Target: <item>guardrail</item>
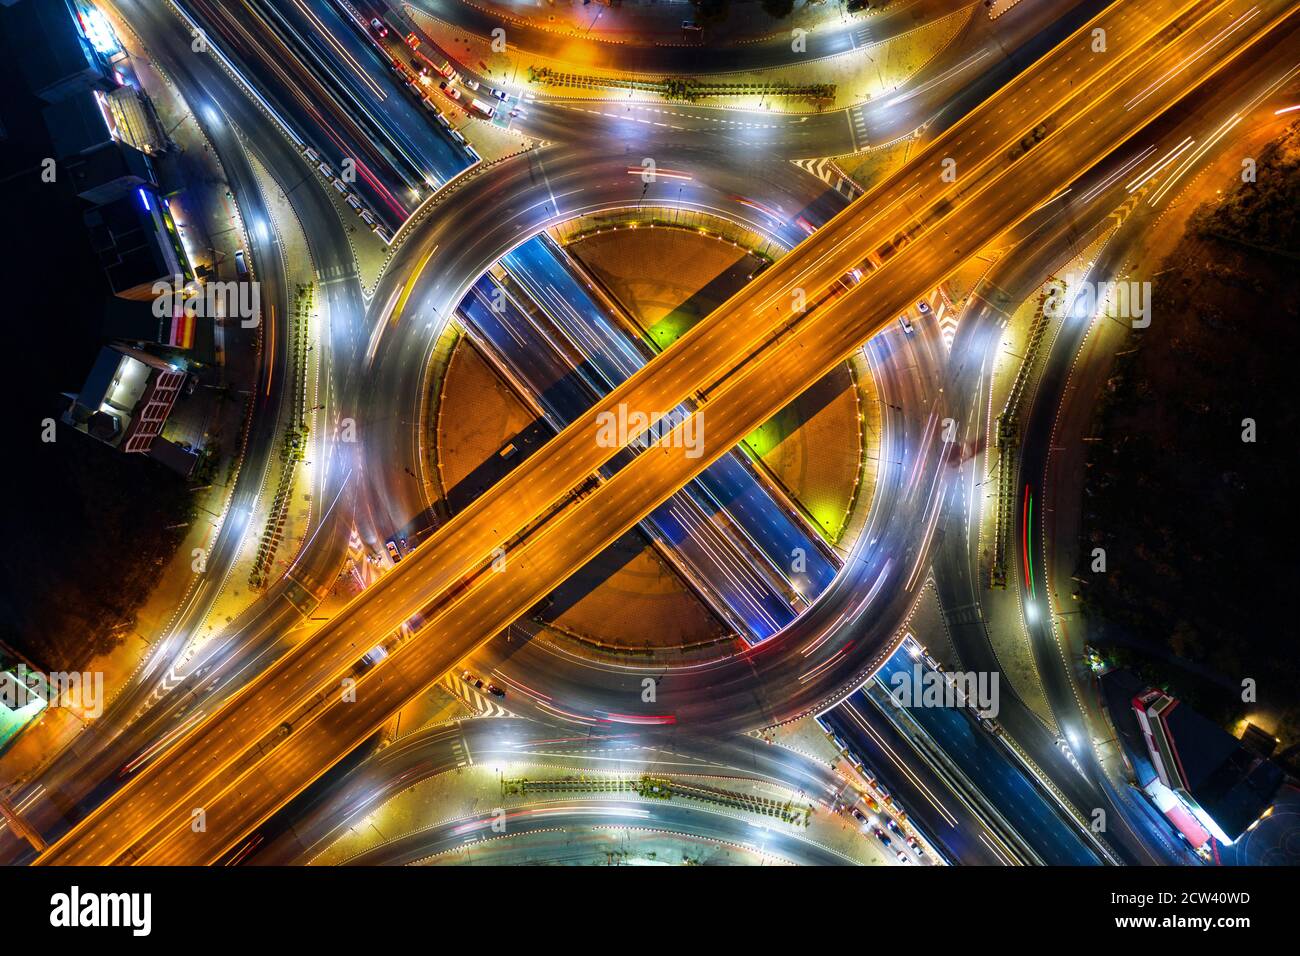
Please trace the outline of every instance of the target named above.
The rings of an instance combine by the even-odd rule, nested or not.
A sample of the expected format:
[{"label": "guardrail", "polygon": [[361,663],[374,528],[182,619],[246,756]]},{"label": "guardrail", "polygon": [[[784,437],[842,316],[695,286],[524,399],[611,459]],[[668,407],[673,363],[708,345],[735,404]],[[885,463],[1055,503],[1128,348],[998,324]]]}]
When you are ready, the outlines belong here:
[{"label": "guardrail", "polygon": [[671,800],[674,796],[693,799],[730,809],[774,818],[795,826],[809,826],[813,809],[812,805],[733,791],[700,783],[677,781],[670,778],[647,775],[636,777],[612,777],[578,775],[538,780],[523,778],[501,779],[502,796],[523,796],[546,793],[633,793],[645,799]]},{"label": "guardrail", "polygon": [[745,83],[700,80],[693,77],[633,78],[595,76],[530,66],[529,71],[529,82],[539,85],[563,88],[584,89],[617,89],[636,90],[658,94],[672,100],[690,103],[703,99],[727,96],[785,96],[821,102],[834,101],[837,87],[834,83],[797,84],[781,81]]},{"label": "guardrail", "polygon": [[250,587],[260,589],[270,583],[272,562],[283,539],[296,476],[296,464],[304,459],[308,435],[307,412],[307,375],[308,335],[311,311],[314,300],[314,286],[306,285],[297,288],[294,308],[289,324],[287,346],[287,370],[289,377],[286,393],[290,403],[288,419],[280,448],[281,469],[275,493],[259,543],[257,553],[248,580]]},{"label": "guardrail", "polygon": [[1042,291],[1031,323],[1024,354],[1002,412],[998,417],[995,430],[998,461],[998,484],[995,517],[994,551],[989,583],[992,588],[1005,589],[1007,585],[1007,556],[1010,531],[1015,511],[1020,421],[1020,406],[1050,319],[1044,308],[1052,287],[1064,287],[1058,280],[1053,280],[1048,289]]}]

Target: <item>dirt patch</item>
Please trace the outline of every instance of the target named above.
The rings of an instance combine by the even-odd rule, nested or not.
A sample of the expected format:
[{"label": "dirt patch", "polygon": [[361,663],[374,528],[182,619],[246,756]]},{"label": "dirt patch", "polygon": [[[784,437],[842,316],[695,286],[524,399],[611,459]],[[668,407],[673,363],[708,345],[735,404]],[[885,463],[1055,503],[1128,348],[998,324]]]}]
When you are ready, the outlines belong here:
[{"label": "dirt patch", "polygon": [[443,379],[437,417],[437,463],[443,488],[454,488],[473,472],[496,456],[509,441],[534,421],[533,414],[498,375],[475,347],[462,337],[455,347]]},{"label": "dirt patch", "polygon": [[660,350],[665,349],[749,280],[762,261],[736,245],[685,229],[667,228],[629,228],[590,234],[572,243],[567,249],[586,266],[641,327],[648,339]]},{"label": "dirt patch", "polygon": [[862,469],[862,450],[859,397],[853,374],[846,363],[834,369],[747,437],[744,444],[803,508],[824,537],[835,544],[845,527]]}]

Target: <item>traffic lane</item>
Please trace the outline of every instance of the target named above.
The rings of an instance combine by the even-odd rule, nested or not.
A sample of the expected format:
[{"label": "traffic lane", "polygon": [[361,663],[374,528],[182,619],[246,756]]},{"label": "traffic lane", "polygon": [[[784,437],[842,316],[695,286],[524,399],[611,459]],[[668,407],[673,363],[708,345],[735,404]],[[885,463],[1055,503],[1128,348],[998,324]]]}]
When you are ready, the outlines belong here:
[{"label": "traffic lane", "polygon": [[[834,225],[835,227],[835,222],[832,222],[831,226],[828,226],[828,228],[833,228]],[[538,163],[542,163],[543,160],[539,157]],[[698,343],[698,339],[694,339],[696,340],[694,341]]]},{"label": "traffic lane", "polygon": [[[923,127],[939,133],[1027,68],[1036,59],[1105,7],[1109,0],[1084,0],[1067,5],[1016,5],[994,24],[977,23],[898,89],[849,108],[808,113],[727,109],[681,104],[630,104],[617,101],[566,100],[560,95],[530,102],[528,117],[519,121],[524,129],[544,139],[602,138],[631,130],[647,141],[668,144],[691,141],[734,163],[746,163],[751,157],[777,155],[787,159],[842,155],[897,140]],[[574,127],[571,113],[607,122]]]},{"label": "traffic lane", "polygon": [[[902,34],[953,12],[958,5],[949,0],[906,0],[869,15],[822,23],[807,32],[803,50],[795,50],[789,35],[775,30],[773,36],[732,45],[711,46],[688,43],[651,43],[604,39],[599,33],[586,35],[581,60],[585,66],[627,72],[695,75],[765,69],[807,63],[813,60],[843,54]],[[498,27],[506,29],[512,46],[530,53],[563,60],[573,58],[573,37],[535,25],[523,17],[504,17],[487,8],[448,0],[414,0],[412,6],[421,12],[485,39]]]},{"label": "traffic lane", "polygon": [[963,865],[1015,865],[1017,855],[970,808],[962,797],[948,786],[900,733],[887,721],[879,719],[874,706],[855,695],[820,716],[864,764],[873,770],[897,798],[911,820],[930,842],[941,847],[948,861]]},{"label": "traffic lane", "polygon": [[[417,301],[417,291],[396,325],[378,329],[373,374],[385,387],[372,390],[366,409],[366,426],[359,435],[369,455],[381,455],[400,467],[365,472],[369,498],[390,527],[400,527],[429,508],[428,490],[416,477],[424,466],[411,424],[419,420],[424,378],[435,342],[455,303],[490,264],[539,230],[569,216],[628,203],[638,198],[639,179],[622,173],[592,177],[591,158],[580,150],[548,152],[544,159],[517,158],[504,163],[447,197],[440,214],[422,223],[423,230],[398,249],[388,276],[374,300],[381,309],[391,306],[400,291],[390,276],[407,275],[429,256],[416,288],[426,280],[432,284],[427,298]],[[826,200],[827,188],[784,162],[767,166],[767,177],[749,181],[728,172],[716,188],[699,185],[688,199],[691,208],[715,210],[762,232],[772,227],[772,221],[743,198],[755,190],[771,197],[769,208],[799,209]],[[565,206],[557,213],[550,198],[555,192],[566,198],[579,189],[587,201],[580,206]],[[384,323],[383,312],[375,321]]]},{"label": "traffic lane", "polygon": [[[1058,554],[1054,536],[1061,506],[1047,503],[1068,475],[1067,449],[1081,449],[1080,431],[1091,419],[1087,403],[1104,388],[1107,369],[1083,360],[1083,348],[1094,324],[1081,318],[1066,321],[1052,344],[1041,385],[1035,393],[1026,424],[1020,460],[1020,483],[1031,486],[1044,508],[1030,532],[1029,574],[1038,587],[1038,614],[1027,619],[1036,661],[1054,712],[1070,748],[1095,780],[1105,780],[1088,728],[1095,725],[1086,715],[1090,702],[1081,698],[1080,689],[1088,687],[1092,677],[1068,645],[1065,616],[1059,594],[1048,590],[1048,555]],[[1144,138],[1161,145],[1152,153],[1152,163],[1187,137],[1207,144],[1225,119],[1244,111],[1294,68],[1293,44],[1283,35],[1211,88],[1205,88],[1153,126]],[[1084,277],[1095,283],[1114,279],[1124,271],[1128,247],[1115,240],[1102,253]],[[1133,212],[1123,228],[1130,234],[1158,215],[1156,204],[1146,201]],[[1097,208],[1113,208],[1127,191],[1118,181],[1092,201]],[[1163,840],[1152,844],[1152,850],[1180,857],[1184,848],[1179,842]],[[1023,531],[1023,516],[1018,517],[1017,533]]]},{"label": "traffic lane", "polygon": [[[915,336],[905,336],[894,326],[869,341],[865,349],[882,406],[883,422],[878,479],[867,522],[854,543],[840,575],[818,601],[775,639],[805,655],[828,642],[837,647],[856,639],[869,645],[886,644],[915,601],[912,593],[902,587],[872,594],[886,556],[905,552],[910,530],[921,525],[919,500],[907,497],[923,486],[920,475],[928,454],[927,433],[936,414],[942,359],[938,349],[918,348],[917,338],[941,338],[937,323],[919,326]],[[749,714],[754,702],[752,685],[731,675],[750,667],[734,647],[679,662],[643,664],[596,659],[572,652],[561,643],[547,638],[513,639],[507,631],[471,657],[477,673],[491,673],[499,685],[511,688],[509,706],[517,712],[596,727],[606,721],[599,715],[622,712],[642,692],[644,680],[654,679],[659,712],[676,713],[689,701],[702,697],[713,702],[712,722],[733,713]],[[528,637],[529,627],[515,637]],[[761,726],[755,714],[751,726]]]},{"label": "traffic lane", "polygon": [[333,63],[337,73],[370,113],[371,120],[393,138],[409,162],[433,179],[432,187],[440,185],[471,165],[472,161],[461,146],[448,135],[439,124],[431,123],[429,112],[413,102],[402,83],[396,81],[388,68],[388,61],[379,51],[363,27],[344,14],[338,5],[321,0],[296,0],[284,10],[285,16],[296,20],[313,43],[318,54]]},{"label": "traffic lane", "polygon": [[636,731],[611,735],[572,734],[540,722],[516,718],[465,719],[417,731],[383,748],[299,812],[292,805],[273,818],[251,839],[258,848],[243,861],[257,865],[282,865],[307,862],[346,829],[394,795],[420,781],[463,765],[559,764],[610,773],[724,776],[758,780],[788,788],[798,797],[830,809],[844,782],[825,766],[802,755],[745,737],[719,740],[711,738],[660,740],[653,734]]},{"label": "traffic lane", "polygon": [[[1071,187],[1070,195],[1037,217],[1046,221],[1024,236],[1026,256],[1008,258],[992,284],[1012,291],[1010,298],[1017,302],[1036,288],[1043,275],[1060,265],[1054,248],[1087,243],[1085,237],[1125,195],[1123,172],[1142,155],[1140,140],[1125,153],[1117,156]],[[1085,783],[1035,716],[1024,714],[1024,703],[1013,697],[1003,723],[1080,808],[1104,807],[1119,824],[1109,837],[1129,859],[1150,862],[1180,861],[1182,849],[1165,838],[1153,839],[1143,814],[1133,815],[1129,800],[1118,800],[1099,766],[1095,765],[1090,747],[1079,751],[1090,779]],[[1212,131],[1225,111],[1224,100],[1241,102],[1256,95],[1256,89],[1290,67],[1278,42],[1268,52],[1206,91],[1193,96],[1144,132],[1143,141],[1175,143],[1185,135]],[[947,607],[963,606],[976,600],[973,581],[976,556],[972,552],[964,564],[955,554],[940,557],[939,589]],[[997,669],[982,625],[949,624],[963,660],[979,669]],[[1073,368],[1072,376],[1088,375],[1090,370],[1072,367],[1081,336],[1080,323],[1069,323],[1055,340],[1048,366]],[[1068,677],[1060,681],[1062,666],[1058,654],[1047,653],[1040,664],[1056,673],[1051,696],[1054,710],[1067,716],[1077,706]],[[1092,270],[1102,277],[1118,267],[1124,250],[1113,241]],[[1125,223],[1126,230],[1137,228],[1148,207],[1142,206]],[[1053,391],[1038,390],[1035,400],[1053,409]],[[955,349],[966,349],[964,333],[976,326],[964,319]],[[990,321],[988,306],[972,315],[971,323]],[[952,580],[959,580],[959,593],[954,593]],[[1055,374],[1058,388],[1064,378]],[[1080,733],[1081,720],[1072,725]]]},{"label": "traffic lane", "polygon": [[[1016,807],[1016,819],[1012,824],[1018,833],[1048,865],[1097,865],[1103,861],[1075,830],[1076,826],[1027,773],[964,708],[912,704],[906,711],[926,734],[960,769],[992,806],[999,808]],[[900,650],[872,678],[882,691],[877,697],[888,697],[898,685],[897,680],[909,680],[913,661]]]},{"label": "traffic lane", "polygon": [[[337,214],[322,198],[312,206],[319,195],[310,190],[297,190],[286,184],[286,190],[295,206],[308,212],[308,237],[323,266],[332,264],[344,278],[349,273],[356,277],[346,239],[342,238]],[[190,91],[201,90],[204,84],[225,76],[209,66],[207,60],[192,56],[186,36],[172,43],[183,43],[183,52],[171,52],[175,63],[173,73]],[[274,170],[300,169],[300,165],[278,133],[270,131],[269,135],[256,141],[261,151],[269,151]],[[226,101],[226,106],[245,129],[256,129],[260,115],[239,95]],[[157,36],[167,37],[180,23],[164,12],[158,12],[163,22],[155,22]],[[338,312],[339,325],[344,326],[348,315],[359,315],[355,290],[347,312]],[[130,15],[136,23],[150,22],[143,15],[157,10],[132,9]],[[210,74],[201,81],[191,77],[190,69],[203,70]],[[220,140],[231,132],[214,124],[213,134]],[[191,101],[201,110],[205,95],[200,93],[200,99]],[[343,284],[333,284],[334,289],[342,290]],[[278,312],[287,316],[287,307]],[[279,262],[278,255],[269,261]]]},{"label": "traffic lane", "polygon": [[745,820],[701,805],[653,800],[638,801],[595,798],[539,801],[505,811],[504,834],[499,832],[500,818],[496,812],[453,820],[395,839],[344,861],[349,865],[408,865],[451,850],[471,848],[480,841],[508,839],[514,836],[556,829],[583,833],[596,826],[622,826],[653,829],[683,836],[736,844],[790,863],[815,866],[853,865],[855,861],[807,839],[791,825]]},{"label": "traffic lane", "polygon": [[[714,525],[699,504],[691,486],[686,487],[644,519],[639,529],[646,539],[659,542],[687,585],[701,591],[701,598],[716,609],[724,621],[738,625],[748,639],[763,639],[794,618],[794,610],[782,595],[747,567],[748,560],[722,529]],[[539,403],[546,415],[552,436],[590,407],[600,394],[593,375],[582,375],[584,359],[576,353],[564,359],[550,337],[502,290],[498,305],[493,304],[499,288],[489,277],[482,278],[458,308],[462,318],[504,362],[519,381],[523,391]],[[456,498],[459,486],[448,491],[449,502]],[[522,455],[513,464],[523,463]]]},{"label": "traffic lane", "polygon": [[357,180],[351,184],[378,216],[394,226],[406,220],[418,201],[410,196],[409,189],[423,185],[423,178],[414,170],[404,170],[405,163],[351,109],[340,101],[300,59],[264,17],[245,7],[252,17],[236,17],[222,5],[203,0],[181,0],[208,35],[208,42],[222,51],[257,89],[257,94],[294,128],[294,133],[312,144],[328,165],[334,178],[339,176],[344,158],[354,161]]},{"label": "traffic lane", "polygon": [[[997,673],[1000,668],[983,620],[970,621],[951,610],[976,605],[980,592],[976,584],[979,564],[978,539],[960,525],[967,520],[967,502],[959,499],[955,493],[944,520],[947,531],[935,560],[937,593],[954,646],[965,666],[978,672]],[[1089,782],[1082,780],[1058,748],[1054,737],[1008,683],[1003,683],[999,721],[1005,730],[1053,780],[1075,806],[1087,808],[1106,805],[1103,795]],[[1058,264],[1060,243],[1077,231],[1074,223],[1061,219],[1052,235],[1042,235],[1023,247],[1024,255],[1007,257],[989,277],[990,286],[1006,293],[1007,302],[1018,302],[1038,287],[1043,277]],[[981,354],[987,362],[1000,346],[1000,329],[1005,316],[1002,310],[982,300],[975,309],[962,317],[953,354],[966,356],[968,369],[977,365],[972,359]],[[1133,842],[1111,835],[1112,840],[1131,862],[1147,857],[1139,841]],[[966,464],[974,474],[984,474],[983,451]],[[966,394],[956,382],[959,394]]]}]

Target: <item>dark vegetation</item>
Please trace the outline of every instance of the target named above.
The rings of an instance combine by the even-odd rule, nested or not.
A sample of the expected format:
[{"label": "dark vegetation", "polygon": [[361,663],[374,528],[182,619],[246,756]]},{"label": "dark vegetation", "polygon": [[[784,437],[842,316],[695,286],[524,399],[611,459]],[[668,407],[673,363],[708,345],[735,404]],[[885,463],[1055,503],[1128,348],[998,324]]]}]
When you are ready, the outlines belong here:
[{"label": "dark vegetation", "polygon": [[[1297,360],[1300,354],[1300,129],[1294,127],[1258,158],[1257,183],[1238,183],[1222,200],[1196,211],[1185,234],[1154,280],[1152,326],[1133,332],[1098,411],[1100,441],[1092,454],[1084,500],[1083,605],[1094,640],[1108,656],[1131,667],[1225,724],[1256,711],[1276,720],[1284,745],[1300,739],[1300,653],[1296,650],[1299,526],[1296,515]],[[1089,553],[1097,546],[1107,549],[1108,574],[1091,574]],[[1250,677],[1258,684],[1258,705],[1241,702],[1241,682]],[[1242,441],[1246,418],[1255,421],[1255,442]]]}]

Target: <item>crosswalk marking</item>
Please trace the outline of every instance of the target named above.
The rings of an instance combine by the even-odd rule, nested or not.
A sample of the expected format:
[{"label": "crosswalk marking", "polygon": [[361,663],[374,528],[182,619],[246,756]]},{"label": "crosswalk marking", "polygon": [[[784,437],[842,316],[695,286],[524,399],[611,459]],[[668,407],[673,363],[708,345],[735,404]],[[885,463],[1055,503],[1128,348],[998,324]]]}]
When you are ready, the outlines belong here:
[{"label": "crosswalk marking", "polygon": [[458,676],[448,674],[438,683],[450,694],[458,699],[479,717],[510,717],[514,715],[490,697],[480,692]]},{"label": "crosswalk marking", "polygon": [[861,195],[864,191],[859,185],[843,173],[830,156],[818,159],[806,159],[794,160],[795,164],[832,187],[847,199],[851,201]]}]

